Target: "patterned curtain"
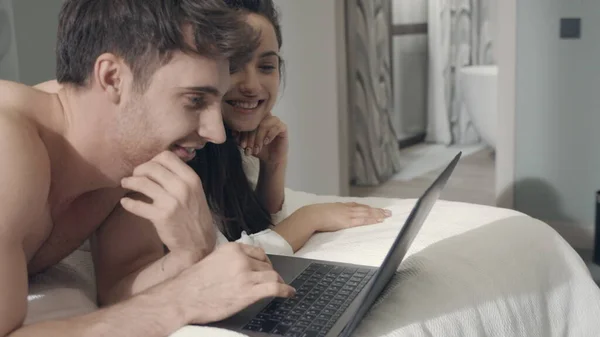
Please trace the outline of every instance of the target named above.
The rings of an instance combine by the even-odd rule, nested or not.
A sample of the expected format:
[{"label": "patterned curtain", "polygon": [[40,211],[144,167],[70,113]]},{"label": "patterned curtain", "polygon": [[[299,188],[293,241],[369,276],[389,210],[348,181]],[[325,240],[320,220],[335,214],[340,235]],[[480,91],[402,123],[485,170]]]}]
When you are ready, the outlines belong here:
[{"label": "patterned curtain", "polygon": [[350,94],[350,129],[352,149],[352,161],[351,178],[353,184],[367,186],[380,185],[400,170],[398,138],[393,128],[392,118],[393,108],[391,58],[392,45],[391,24],[391,0],[347,0],[347,18],[348,58]]}]

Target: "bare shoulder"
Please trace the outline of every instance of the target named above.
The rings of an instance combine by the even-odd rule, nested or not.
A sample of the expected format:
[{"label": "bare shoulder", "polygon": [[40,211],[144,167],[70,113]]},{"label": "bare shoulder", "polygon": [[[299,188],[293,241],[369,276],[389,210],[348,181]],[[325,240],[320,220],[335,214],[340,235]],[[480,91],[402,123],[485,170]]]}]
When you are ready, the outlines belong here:
[{"label": "bare shoulder", "polygon": [[[0,97],[3,97],[0,101],[0,114],[10,114],[29,115],[34,112],[47,107],[53,96],[50,92],[45,92],[39,89],[19,83],[10,81],[0,80]],[[50,84],[45,84],[43,88],[51,89],[52,85]]]},{"label": "bare shoulder", "polygon": [[56,93],[62,89],[62,85],[60,84],[55,80],[48,80],[50,81],[43,82],[38,84],[34,86],[34,88],[48,93]]},{"label": "bare shoulder", "polygon": [[[8,235],[13,238],[18,234],[18,229],[25,229],[30,228],[46,209],[48,194],[50,186],[50,162],[46,147],[40,136],[37,128],[31,120],[22,115],[14,112],[19,107],[13,107],[9,104],[0,104],[0,187],[0,201],[0,237],[10,232],[15,235]],[[3,88],[0,82],[0,97],[2,90],[15,90]]]}]

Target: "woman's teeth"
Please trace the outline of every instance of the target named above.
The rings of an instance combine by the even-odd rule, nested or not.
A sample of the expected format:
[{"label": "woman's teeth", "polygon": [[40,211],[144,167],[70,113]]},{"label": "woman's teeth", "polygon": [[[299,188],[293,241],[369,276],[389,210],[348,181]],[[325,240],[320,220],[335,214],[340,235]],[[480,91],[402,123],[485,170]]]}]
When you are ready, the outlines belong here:
[{"label": "woman's teeth", "polygon": [[254,109],[258,107],[259,103],[259,101],[252,102],[238,101],[230,101],[230,103],[232,106],[241,108],[246,109]]}]

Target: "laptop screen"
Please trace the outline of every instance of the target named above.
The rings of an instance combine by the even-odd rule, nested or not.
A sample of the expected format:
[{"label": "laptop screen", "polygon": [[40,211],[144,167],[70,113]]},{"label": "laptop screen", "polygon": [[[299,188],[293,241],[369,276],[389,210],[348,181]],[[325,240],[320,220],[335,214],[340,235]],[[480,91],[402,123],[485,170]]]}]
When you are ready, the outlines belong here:
[{"label": "laptop screen", "polygon": [[368,288],[356,299],[363,302],[354,315],[344,330],[343,335],[347,336],[353,331],[395,273],[430,212],[433,206],[438,199],[443,189],[459,160],[462,152],[460,152],[417,201],[400,232],[396,238],[382,264],[369,283]]}]

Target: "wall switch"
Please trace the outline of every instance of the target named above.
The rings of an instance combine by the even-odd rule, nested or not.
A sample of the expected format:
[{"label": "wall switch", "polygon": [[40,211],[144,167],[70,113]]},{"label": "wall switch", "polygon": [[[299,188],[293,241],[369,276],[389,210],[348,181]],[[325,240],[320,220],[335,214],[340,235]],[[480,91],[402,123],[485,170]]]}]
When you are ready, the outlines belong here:
[{"label": "wall switch", "polygon": [[560,39],[581,39],[581,18],[561,18],[560,23]]}]

